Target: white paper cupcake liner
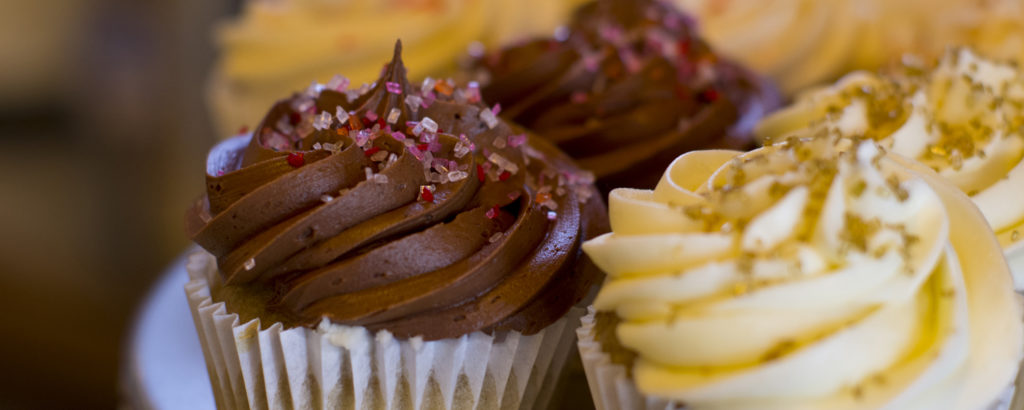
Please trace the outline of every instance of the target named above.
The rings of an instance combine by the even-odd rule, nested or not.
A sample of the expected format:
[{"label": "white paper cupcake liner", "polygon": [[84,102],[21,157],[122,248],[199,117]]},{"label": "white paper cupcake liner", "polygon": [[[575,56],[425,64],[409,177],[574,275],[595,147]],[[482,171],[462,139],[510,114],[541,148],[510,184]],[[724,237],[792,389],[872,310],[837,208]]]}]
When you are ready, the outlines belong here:
[{"label": "white paper cupcake liner", "polygon": [[241,324],[238,315],[228,312],[224,303],[215,303],[211,297],[211,285],[218,286],[220,279],[213,256],[201,250],[190,255],[186,267],[191,279],[185,288],[205,359],[217,407],[223,409],[332,409],[336,408],[431,409],[467,409],[480,408],[525,409],[544,408],[551,397],[574,341],[572,333],[584,309],[575,308],[562,318],[532,336],[510,331],[494,337],[477,331],[457,338],[425,342],[418,338],[399,341],[383,330],[373,335],[365,328],[334,325],[326,322],[314,329],[301,327],[287,329],[279,322],[263,328],[258,319]]},{"label": "white paper cupcake liner", "polygon": [[[597,410],[670,410],[684,408],[681,403],[644,395],[638,391],[623,365],[612,363],[610,356],[603,351],[597,333],[594,307],[589,307],[586,315],[581,318],[581,326],[577,331],[579,350],[593,399]],[[1005,389],[987,410],[1009,410],[1014,393],[1014,385]],[[1022,381],[1019,377],[1015,384],[1019,385]]]}]

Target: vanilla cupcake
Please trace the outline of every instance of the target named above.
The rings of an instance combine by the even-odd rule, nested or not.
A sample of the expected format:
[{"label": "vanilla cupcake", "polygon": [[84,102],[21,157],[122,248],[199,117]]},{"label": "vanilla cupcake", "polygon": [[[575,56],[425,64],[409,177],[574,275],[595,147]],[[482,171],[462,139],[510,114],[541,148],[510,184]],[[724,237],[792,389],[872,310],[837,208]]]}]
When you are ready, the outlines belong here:
[{"label": "vanilla cupcake", "polygon": [[190,258],[188,294],[219,408],[347,408],[367,409],[535,408],[549,399],[574,340],[572,334],[583,307],[577,307],[600,279],[600,272],[581,257],[580,243],[605,231],[606,214],[589,177],[551,146],[496,118],[479,100],[479,90],[456,88],[451,80],[427,80],[416,88],[407,81],[399,47],[374,88],[348,93],[338,85],[318,87],[275,104],[253,134],[227,139],[208,154],[206,192],[185,215],[188,234],[204,249]]},{"label": "vanilla cupcake", "polygon": [[215,34],[221,55],[210,77],[208,102],[220,135],[234,135],[241,126],[253,127],[267,108],[281,97],[309,85],[311,80],[326,82],[336,73],[345,73],[355,86],[376,80],[395,38],[401,38],[410,49],[404,58],[419,76],[446,75],[453,70],[457,60],[473,42],[489,45],[531,35],[551,34],[581,0],[383,0],[248,0],[240,16],[222,23]]},{"label": "vanilla cupcake", "polygon": [[813,84],[832,80],[853,69],[873,69],[899,59],[902,54],[910,52],[920,55],[939,56],[948,45],[971,45],[992,56],[1021,59],[1024,55],[1024,4],[1016,0],[899,0],[766,0],[762,1],[672,0],[679,8],[698,17],[708,42],[724,53],[775,79],[786,93],[793,93]]},{"label": "vanilla cupcake", "polygon": [[964,194],[926,169],[899,157],[887,155],[870,140],[796,138],[747,153],[727,151],[699,151],[683,155],[669,167],[655,190],[613,190],[609,201],[612,232],[584,244],[584,250],[609,276],[578,333],[580,350],[598,409],[842,409],[879,408],[910,409],[985,409],[1000,403],[1014,378],[1022,353],[1021,311],[1000,247],[978,210]]},{"label": "vanilla cupcake", "polygon": [[860,72],[850,74],[831,87],[808,93],[791,106],[765,118],[755,131],[762,140],[779,140],[798,130],[809,129],[816,133],[876,139],[885,149],[930,167],[969,195],[990,223],[1005,251],[1019,290],[1024,287],[1024,129],[1024,76],[1014,63],[1004,63],[978,56],[969,49],[952,49],[932,67],[908,57],[900,70],[879,74]]}]

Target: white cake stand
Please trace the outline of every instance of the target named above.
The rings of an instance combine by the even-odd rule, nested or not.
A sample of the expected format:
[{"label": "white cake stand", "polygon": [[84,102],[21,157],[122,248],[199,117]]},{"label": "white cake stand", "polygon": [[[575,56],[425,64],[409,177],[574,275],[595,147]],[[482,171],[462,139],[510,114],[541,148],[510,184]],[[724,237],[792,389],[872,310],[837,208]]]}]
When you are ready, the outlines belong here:
[{"label": "white cake stand", "polygon": [[184,285],[189,280],[185,267],[185,259],[190,249],[177,258],[161,276],[146,298],[134,321],[121,369],[121,391],[122,407],[139,409],[194,410],[216,409],[209,379],[198,338],[186,299]]}]

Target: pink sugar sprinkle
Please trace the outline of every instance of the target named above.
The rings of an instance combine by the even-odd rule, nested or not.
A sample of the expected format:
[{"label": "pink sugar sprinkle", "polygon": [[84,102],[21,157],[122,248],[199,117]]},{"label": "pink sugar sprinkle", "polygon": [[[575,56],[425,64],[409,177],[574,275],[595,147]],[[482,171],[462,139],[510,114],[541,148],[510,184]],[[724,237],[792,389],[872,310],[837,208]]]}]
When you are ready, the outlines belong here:
[{"label": "pink sugar sprinkle", "polygon": [[422,108],[428,108],[436,99],[436,95],[432,92],[423,93],[421,105]]},{"label": "pink sugar sprinkle", "polygon": [[340,75],[336,75],[327,83],[326,87],[339,92],[344,92],[347,88],[350,82],[348,78]]},{"label": "pink sugar sprinkle", "polygon": [[527,137],[525,133],[521,134],[510,135],[508,138],[508,146],[515,148],[523,144],[527,141]]},{"label": "pink sugar sprinkle", "polygon": [[481,97],[479,85],[476,81],[469,82],[465,91],[467,102],[472,103],[476,103],[481,101]]},{"label": "pink sugar sprinkle", "polygon": [[378,116],[375,112],[371,111],[367,111],[365,115],[365,118],[372,122],[377,120]]},{"label": "pink sugar sprinkle", "polygon": [[636,73],[640,71],[642,67],[642,63],[632,50],[628,48],[624,48],[619,50],[619,55],[623,62],[626,67],[627,71],[631,73]]},{"label": "pink sugar sprinkle", "polygon": [[521,192],[518,191],[508,192],[508,197],[510,200],[514,200],[518,199],[521,195]]},{"label": "pink sugar sprinkle", "polygon": [[589,72],[597,72],[599,68],[600,60],[602,59],[602,55],[595,53],[583,56],[582,61],[585,69]]},{"label": "pink sugar sprinkle", "polygon": [[437,170],[441,170],[442,167],[446,169],[448,169],[448,164],[446,159],[440,158],[433,158],[430,162],[432,167]]},{"label": "pink sugar sprinkle", "polygon": [[385,84],[387,91],[393,94],[400,94],[402,93],[402,89],[401,85],[395,82],[390,82],[390,81],[385,83]]},{"label": "pink sugar sprinkle", "polygon": [[440,152],[442,148],[442,147],[439,141],[435,140],[434,140],[430,142],[428,146],[428,150],[431,152]]},{"label": "pink sugar sprinkle", "polygon": [[613,44],[617,45],[623,43],[625,38],[625,34],[623,30],[619,27],[611,24],[602,24],[599,28],[599,35],[606,40]]},{"label": "pink sugar sprinkle", "polygon": [[499,214],[499,210],[497,205],[496,205],[491,208],[487,210],[485,214],[487,218],[491,219],[495,219],[498,215]]},{"label": "pink sugar sprinkle", "polygon": [[492,108],[491,110],[494,115],[496,116],[500,113],[502,108],[500,103],[496,103]]},{"label": "pink sugar sprinkle", "polygon": [[666,28],[673,30],[678,29],[680,26],[681,21],[672,13],[667,13],[663,19],[663,23]]},{"label": "pink sugar sprinkle", "polygon": [[284,151],[288,150],[292,148],[292,144],[288,138],[280,133],[276,132],[272,132],[269,136],[265,138],[264,145],[278,151]]},{"label": "pink sugar sprinkle", "polygon": [[410,152],[417,160],[421,161],[425,158],[424,157],[423,153],[415,146],[409,146],[408,148]]},{"label": "pink sugar sprinkle", "polygon": [[395,139],[399,141],[405,140],[407,138],[406,137],[402,132],[398,131],[393,131],[395,132],[391,132],[391,136]]},{"label": "pink sugar sprinkle", "polygon": [[475,149],[475,144],[472,143],[465,134],[460,134],[459,136],[459,140],[468,146],[471,150]]}]

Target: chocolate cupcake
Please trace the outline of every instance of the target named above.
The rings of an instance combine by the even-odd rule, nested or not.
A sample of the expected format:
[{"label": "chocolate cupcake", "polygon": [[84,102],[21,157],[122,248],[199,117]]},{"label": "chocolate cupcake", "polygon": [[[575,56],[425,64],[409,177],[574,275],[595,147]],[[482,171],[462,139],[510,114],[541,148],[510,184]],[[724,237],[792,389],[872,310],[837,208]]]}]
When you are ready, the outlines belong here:
[{"label": "chocolate cupcake", "polygon": [[[228,140],[214,148],[207,163],[207,192],[186,214],[187,233],[205,250],[192,258],[189,292],[219,404],[246,402],[258,408],[262,400],[290,401],[295,407],[330,407],[350,402],[357,408],[387,408],[429,402],[448,408],[486,403],[529,407],[544,402],[572,342],[572,320],[580,315],[577,305],[600,278],[597,270],[581,259],[580,243],[607,230],[605,211],[588,174],[579,170],[557,149],[496,118],[492,109],[481,104],[478,89],[456,88],[451,80],[426,80],[420,88],[408,84],[399,43],[380,80],[365,90],[345,90],[341,80],[276,103],[252,135]],[[231,325],[203,326],[226,319]]]},{"label": "chocolate cupcake", "polygon": [[502,116],[529,128],[557,145],[598,177],[598,186],[605,192],[617,186],[652,188],[669,162],[683,152],[701,148],[752,148],[750,131],[754,121],[779,103],[774,88],[740,66],[717,57],[696,34],[693,22],[666,3],[649,0],[598,0],[580,7],[568,27],[553,38],[538,39],[505,47],[476,60],[474,72],[483,84],[483,98],[503,105]]}]

